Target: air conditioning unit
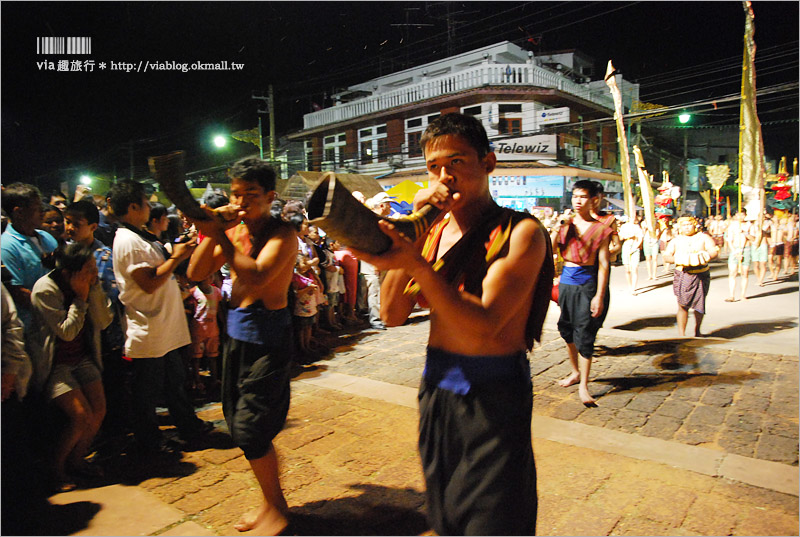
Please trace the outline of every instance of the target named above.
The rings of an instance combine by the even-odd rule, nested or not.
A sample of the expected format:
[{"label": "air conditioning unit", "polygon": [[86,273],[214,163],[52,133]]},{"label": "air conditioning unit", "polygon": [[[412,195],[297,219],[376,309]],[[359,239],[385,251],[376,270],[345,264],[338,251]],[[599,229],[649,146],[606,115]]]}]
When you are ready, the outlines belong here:
[{"label": "air conditioning unit", "polygon": [[596,150],[586,150],[585,155],[585,163],[588,164],[593,164],[597,161],[598,157],[598,151]]},{"label": "air conditioning unit", "polygon": [[392,155],[390,155],[387,160],[387,163],[392,167],[402,167],[403,165],[403,159],[402,155],[396,154]]}]

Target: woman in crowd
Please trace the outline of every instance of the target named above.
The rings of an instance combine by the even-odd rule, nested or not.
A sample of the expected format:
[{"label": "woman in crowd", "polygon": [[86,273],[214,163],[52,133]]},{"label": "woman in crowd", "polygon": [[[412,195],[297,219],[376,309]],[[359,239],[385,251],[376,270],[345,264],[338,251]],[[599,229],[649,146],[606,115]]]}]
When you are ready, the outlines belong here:
[{"label": "woman in crowd", "polygon": [[100,284],[93,249],[80,243],[73,243],[56,250],[56,268],[38,280],[32,289],[31,302],[38,320],[37,327],[39,331],[32,344],[36,384],[53,403],[67,415],[68,423],[56,445],[52,468],[55,488],[61,491],[74,489],[75,485],[68,473],[95,477],[101,473],[98,468],[88,463],[84,458],[105,416],[106,404],[101,377],[102,366],[100,341],[101,331],[111,323],[113,316],[111,305]]}]

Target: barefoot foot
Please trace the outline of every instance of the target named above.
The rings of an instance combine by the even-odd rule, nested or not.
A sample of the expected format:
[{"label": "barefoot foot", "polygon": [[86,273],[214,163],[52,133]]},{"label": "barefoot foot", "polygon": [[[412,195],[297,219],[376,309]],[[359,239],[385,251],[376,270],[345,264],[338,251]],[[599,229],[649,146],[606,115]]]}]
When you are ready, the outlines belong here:
[{"label": "barefoot foot", "polygon": [[277,508],[264,505],[244,515],[233,527],[240,532],[247,532],[253,530],[256,535],[278,535],[287,527],[288,523],[286,515]]},{"label": "barefoot foot", "polygon": [[580,377],[579,373],[573,373],[565,378],[559,381],[558,384],[562,387],[567,387],[575,384],[579,382]]},{"label": "barefoot foot", "polygon": [[583,386],[579,386],[579,396],[583,404],[588,407],[596,407],[597,405],[595,399],[591,397],[589,393],[587,388]]}]

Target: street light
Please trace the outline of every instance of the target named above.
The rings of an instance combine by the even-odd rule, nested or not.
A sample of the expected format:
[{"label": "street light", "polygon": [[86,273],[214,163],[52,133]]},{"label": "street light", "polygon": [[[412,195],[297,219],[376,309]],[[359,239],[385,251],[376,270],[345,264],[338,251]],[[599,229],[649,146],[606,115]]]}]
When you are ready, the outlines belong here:
[{"label": "street light", "polygon": [[213,141],[214,145],[218,148],[222,148],[226,146],[227,144],[227,137],[226,137],[222,135],[218,135],[214,136]]},{"label": "street light", "polygon": [[685,124],[689,122],[691,118],[691,114],[687,112],[682,112],[678,117],[679,121],[681,124]]},{"label": "street light", "polygon": [[80,178],[80,182],[85,185],[89,185],[92,183],[92,179],[87,175],[82,175]]}]

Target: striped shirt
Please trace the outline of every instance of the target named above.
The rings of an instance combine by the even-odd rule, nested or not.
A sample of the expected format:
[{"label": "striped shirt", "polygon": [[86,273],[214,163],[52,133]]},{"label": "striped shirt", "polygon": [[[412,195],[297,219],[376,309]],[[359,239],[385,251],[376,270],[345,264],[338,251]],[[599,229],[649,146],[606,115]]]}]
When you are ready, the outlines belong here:
[{"label": "striped shirt", "polygon": [[567,226],[562,227],[559,232],[557,245],[561,254],[565,261],[581,265],[587,265],[592,263],[593,259],[593,255],[598,249],[603,240],[609,237],[612,233],[612,229],[599,221],[595,221],[583,234],[579,234],[576,226],[572,222]]}]

